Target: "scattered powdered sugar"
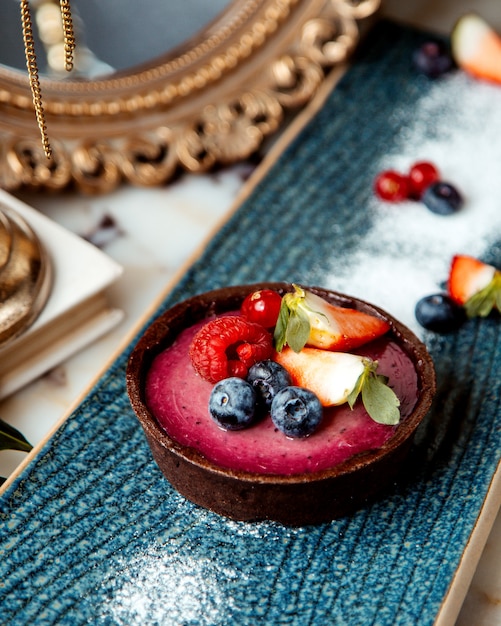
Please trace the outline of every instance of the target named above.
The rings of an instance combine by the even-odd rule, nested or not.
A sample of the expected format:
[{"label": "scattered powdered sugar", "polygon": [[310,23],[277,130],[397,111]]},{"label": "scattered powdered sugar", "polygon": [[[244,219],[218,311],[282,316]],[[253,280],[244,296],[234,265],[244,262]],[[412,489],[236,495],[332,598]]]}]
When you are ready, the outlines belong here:
[{"label": "scattered powdered sugar", "polygon": [[167,558],[161,546],[153,546],[144,553],[138,553],[135,557],[120,561],[116,568],[117,575],[112,583],[112,589],[107,603],[95,608],[97,622],[108,620],[115,625],[126,626],[133,624],[197,624],[201,626],[221,623],[225,616],[233,610],[234,600],[222,590],[226,584],[239,578],[240,574],[229,568],[219,566],[210,559],[199,554],[192,555],[186,552],[186,548],[181,548],[182,555],[173,555]]},{"label": "scattered powdered sugar", "polygon": [[[430,160],[440,169],[442,179],[455,185],[465,198],[464,208],[454,215],[444,216],[433,214],[421,202],[385,203],[372,196],[368,208],[372,224],[370,231],[362,236],[355,252],[333,258],[324,283],[327,287],[365,299],[385,309],[422,336],[423,331],[415,320],[414,309],[416,302],[423,296],[442,291],[452,256],[459,253],[482,257],[492,245],[501,240],[501,87],[475,80],[459,71],[437,81],[429,92],[416,103],[412,125],[401,128],[391,153],[381,155],[376,171],[392,168],[405,173],[415,161]],[[398,123],[399,111],[395,110],[394,114]]]}]

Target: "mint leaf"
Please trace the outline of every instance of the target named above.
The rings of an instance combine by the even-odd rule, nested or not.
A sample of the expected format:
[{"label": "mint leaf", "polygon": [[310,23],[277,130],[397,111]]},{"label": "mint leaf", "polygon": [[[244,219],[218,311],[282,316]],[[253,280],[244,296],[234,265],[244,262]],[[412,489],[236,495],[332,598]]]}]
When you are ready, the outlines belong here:
[{"label": "mint leaf", "polygon": [[362,399],[365,409],[372,419],[378,423],[389,425],[395,425],[399,423],[400,419],[400,412],[399,410],[400,402],[398,398],[391,388],[386,385],[378,376],[370,375],[366,379],[361,391]]},{"label": "mint leaf", "polygon": [[465,308],[468,318],[479,317],[484,317],[488,316],[494,307],[496,302],[494,294],[485,289],[472,296],[465,304]]},{"label": "mint leaf", "polygon": [[367,364],[365,368],[359,377],[354,387],[347,397],[347,402],[352,410],[358,397],[362,389],[369,374],[369,370]]},{"label": "mint leaf", "polygon": [[16,450],[28,452],[32,449],[31,445],[19,431],[7,423],[0,419],[0,450]]},{"label": "mint leaf", "polygon": [[305,345],[309,337],[311,328],[309,318],[306,312],[300,308],[304,300],[304,291],[294,284],[295,292],[285,294],[282,298],[281,306],[278,319],[275,327],[274,336],[275,348],[279,353],[287,343],[295,352],[299,352]]},{"label": "mint leaf", "polygon": [[348,396],[347,401],[351,409],[352,409],[360,393],[364,407],[371,418],[378,423],[389,425],[395,425],[399,423],[400,419],[400,412],[399,410],[400,402],[398,398],[391,388],[387,386],[388,377],[375,373],[377,372],[378,362],[365,357],[364,362],[364,370],[358,379],[354,387]]},{"label": "mint leaf", "polygon": [[495,307],[501,312],[501,272],[497,271],[490,283],[467,300],[464,306],[468,317],[470,318],[477,317],[487,317]]},{"label": "mint leaf", "polygon": [[275,347],[278,352],[282,350],[286,343],[286,335],[288,323],[290,315],[290,310],[282,298],[282,302],[274,332],[274,337]]},{"label": "mint leaf", "polygon": [[310,324],[308,316],[302,312],[297,310],[290,314],[286,332],[286,342],[293,351],[298,352],[305,346],[310,334]]}]

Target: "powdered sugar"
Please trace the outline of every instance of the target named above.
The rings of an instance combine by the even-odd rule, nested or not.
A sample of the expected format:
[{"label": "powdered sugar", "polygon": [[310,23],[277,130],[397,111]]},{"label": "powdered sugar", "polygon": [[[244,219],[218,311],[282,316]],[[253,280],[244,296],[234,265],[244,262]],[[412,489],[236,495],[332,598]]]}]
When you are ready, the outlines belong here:
[{"label": "powdered sugar", "polygon": [[[421,202],[407,202],[395,205],[384,203],[371,194],[368,208],[372,223],[370,231],[361,237],[355,253],[333,259],[324,283],[328,287],[371,301],[387,310],[422,336],[423,331],[415,320],[414,305],[423,296],[440,291],[447,276],[451,257],[456,253],[467,253],[481,258],[501,236],[501,87],[477,81],[459,71],[437,81],[429,92],[416,103],[412,125],[401,128],[391,153],[381,155],[377,170],[393,168],[405,173],[413,163],[420,160],[430,160],[440,169],[442,179],[455,185],[465,197],[465,207],[455,215],[441,216],[431,213]],[[395,109],[397,121],[400,113]]]}]

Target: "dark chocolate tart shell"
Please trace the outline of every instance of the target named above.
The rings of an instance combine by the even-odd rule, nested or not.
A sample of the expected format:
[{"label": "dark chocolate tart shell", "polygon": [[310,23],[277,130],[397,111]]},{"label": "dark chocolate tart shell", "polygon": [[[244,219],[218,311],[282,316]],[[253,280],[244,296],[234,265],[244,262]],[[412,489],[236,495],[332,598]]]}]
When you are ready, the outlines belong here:
[{"label": "dark chocolate tart shell", "polygon": [[237,310],[245,297],[257,289],[270,288],[283,293],[292,289],[291,285],[284,283],[259,283],[261,284],[229,287],[197,295],[174,306],[156,319],[147,329],[133,350],[127,366],[127,389],[131,404],[143,428],[154,458],[162,472],[175,489],[190,501],[231,519],[248,521],[269,520],[292,526],[324,523],[351,513],[380,496],[398,479],[409,452],[417,428],[429,410],[435,391],[435,374],[432,360],[425,346],[410,330],[381,309],[358,299],[316,287],[307,288],[336,305],[354,308],[387,320],[390,324],[389,338],[397,343],[409,356],[414,365],[418,380],[418,400],[411,414],[400,423],[391,438],[379,449],[360,454],[324,471],[294,475],[264,475],[222,468],[211,462],[194,449],[181,445],[171,438],[159,424],[145,402],[145,383],[146,375],[155,356],[170,345],[181,330],[205,318],[224,312]]}]

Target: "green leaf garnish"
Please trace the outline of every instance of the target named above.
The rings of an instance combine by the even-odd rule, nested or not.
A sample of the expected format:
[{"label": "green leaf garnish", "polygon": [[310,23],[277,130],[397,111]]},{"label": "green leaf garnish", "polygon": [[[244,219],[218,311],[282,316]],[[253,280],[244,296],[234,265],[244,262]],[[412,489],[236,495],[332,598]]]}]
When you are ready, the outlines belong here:
[{"label": "green leaf garnish", "polygon": [[365,381],[369,374],[369,370],[370,364],[366,364],[364,370],[358,379],[354,387],[348,396],[347,401],[352,410],[357,399],[360,394],[365,383]]},{"label": "green leaf garnish", "polygon": [[280,353],[286,343],[286,332],[288,321],[290,316],[288,307],[284,306],[284,301],[282,297],[282,300],[278,318],[275,326],[274,333],[274,339],[275,349]]},{"label": "green leaf garnish", "polygon": [[392,389],[387,384],[388,380],[386,377],[377,374],[378,363],[369,359],[364,359],[364,370],[358,379],[353,389],[347,399],[349,405],[352,409],[360,394],[364,407],[369,415],[375,422],[388,425],[395,425],[399,423],[400,419],[400,410],[399,412],[400,401]]},{"label": "green leaf garnish", "polygon": [[19,431],[7,423],[0,419],[0,450],[16,450],[28,452],[31,451],[32,447],[30,443],[26,439]]},{"label": "green leaf garnish", "polygon": [[396,395],[391,388],[378,377],[369,377],[365,385],[362,390],[362,399],[365,409],[373,420],[381,424],[394,425],[398,424],[400,420],[400,413],[399,409],[400,403]]},{"label": "green leaf garnish", "polygon": [[286,342],[295,352],[299,352],[305,345],[310,335],[310,323],[308,317],[302,311],[298,310],[290,315],[289,322],[285,334]]},{"label": "green leaf garnish", "polygon": [[[306,302],[306,293],[302,288],[297,285],[293,284],[294,292],[286,293],[282,298],[281,307],[274,333],[275,348],[279,353],[286,344],[296,352],[300,352],[306,344],[309,338],[311,330],[311,324],[308,312],[314,312]],[[321,312],[315,311],[316,315],[323,315]]]},{"label": "green leaf garnish", "polygon": [[501,271],[496,271],[490,283],[467,300],[464,306],[466,313],[469,318],[478,317],[487,317],[495,307],[499,311],[501,311]]}]

